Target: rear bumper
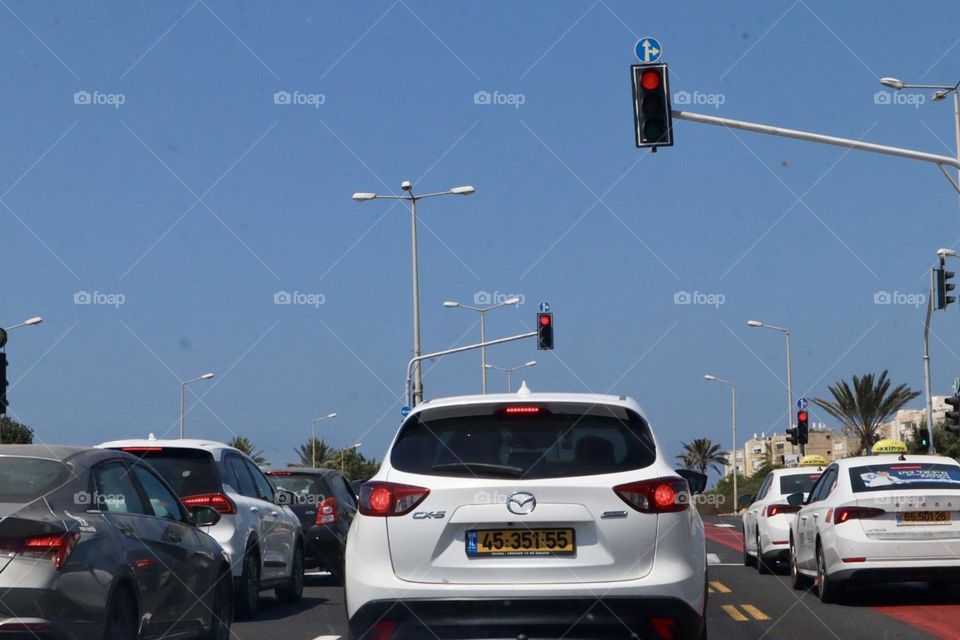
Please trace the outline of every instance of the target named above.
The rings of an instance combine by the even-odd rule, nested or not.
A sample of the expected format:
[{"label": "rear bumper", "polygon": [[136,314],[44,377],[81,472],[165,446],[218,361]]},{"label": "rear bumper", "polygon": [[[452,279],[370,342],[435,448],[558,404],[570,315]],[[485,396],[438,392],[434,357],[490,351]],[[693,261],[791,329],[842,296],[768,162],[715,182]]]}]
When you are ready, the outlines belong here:
[{"label": "rear bumper", "polygon": [[681,599],[657,597],[585,597],[581,598],[446,599],[381,600],[364,604],[349,621],[350,637],[355,640],[373,637],[375,630],[394,640],[433,638],[445,640],[516,638],[520,637],[590,639],[635,637],[646,638],[670,637],[679,640],[699,638],[704,624],[702,616]]},{"label": "rear bumper", "polygon": [[829,575],[832,580],[841,581],[853,585],[862,585],[878,583],[925,582],[937,581],[960,582],[960,567],[926,566],[911,566],[893,567],[889,566],[871,567],[869,562],[864,562],[860,567],[843,569]]},{"label": "rear bumper", "polygon": [[[336,528],[323,525],[314,525],[305,530],[305,557],[308,565],[335,561],[344,556],[345,538],[345,533],[341,534]],[[340,535],[344,536],[342,540]]]}]

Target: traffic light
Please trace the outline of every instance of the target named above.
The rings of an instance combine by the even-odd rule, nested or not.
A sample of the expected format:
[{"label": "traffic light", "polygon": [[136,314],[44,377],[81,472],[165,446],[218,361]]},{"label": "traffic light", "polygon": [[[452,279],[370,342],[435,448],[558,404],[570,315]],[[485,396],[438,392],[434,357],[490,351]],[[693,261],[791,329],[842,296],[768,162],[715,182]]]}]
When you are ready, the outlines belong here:
[{"label": "traffic light", "polygon": [[918,432],[918,441],[920,445],[923,449],[929,449],[929,431],[926,429],[920,429]]},{"label": "traffic light", "polygon": [[954,396],[945,398],[945,403],[950,406],[952,410],[947,411],[945,415],[946,421],[946,428],[950,431],[956,433],[960,433],[960,395],[955,394]]},{"label": "traffic light", "polygon": [[792,445],[798,445],[798,432],[797,428],[791,428],[784,431],[787,435],[787,441]]},{"label": "traffic light", "polygon": [[658,146],[673,146],[672,125],[672,118],[667,64],[641,64],[632,66],[636,145],[638,148],[651,147],[655,151]]},{"label": "traffic light", "polygon": [[540,350],[554,350],[554,337],[552,317],[552,313],[538,313],[537,322],[537,348]]},{"label": "traffic light", "polygon": [[946,309],[946,307],[955,302],[957,298],[948,294],[956,289],[956,285],[949,281],[957,274],[946,269],[945,264],[945,260],[941,257],[941,265],[939,269],[935,269],[937,292],[937,298],[936,309],[941,310]]},{"label": "traffic light", "polygon": [[808,412],[802,409],[797,412],[797,421],[796,434],[797,444],[803,445],[808,443],[809,426],[808,425]]},{"label": "traffic light", "polygon": [[6,395],[8,383],[7,378],[7,368],[8,362],[5,352],[0,351],[0,415],[5,415],[7,412],[7,408],[9,405]]}]

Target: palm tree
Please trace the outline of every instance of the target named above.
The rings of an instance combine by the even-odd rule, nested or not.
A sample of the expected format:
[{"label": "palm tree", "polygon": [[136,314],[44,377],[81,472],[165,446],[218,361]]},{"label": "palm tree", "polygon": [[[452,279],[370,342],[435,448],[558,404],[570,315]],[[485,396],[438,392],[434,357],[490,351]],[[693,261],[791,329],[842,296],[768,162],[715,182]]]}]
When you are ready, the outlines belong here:
[{"label": "palm tree", "polygon": [[721,445],[713,443],[710,439],[696,439],[691,443],[682,443],[683,452],[677,456],[685,468],[695,470],[706,474],[708,467],[722,474],[721,465],[728,465],[727,456],[720,451]]},{"label": "palm tree", "polygon": [[263,450],[257,450],[255,445],[248,438],[241,436],[237,436],[227,442],[227,445],[243,452],[249,456],[258,465],[266,464],[267,460],[263,455]]},{"label": "palm tree", "polygon": [[[293,450],[300,457],[300,465],[306,467],[312,467],[315,453],[316,466],[320,467],[324,466],[324,461],[334,453],[334,449],[327,444],[323,439],[317,439],[311,438],[304,444]],[[339,457],[337,461],[339,464]]]},{"label": "palm tree", "polygon": [[860,442],[860,453],[869,453],[876,440],[876,432],[879,425],[887,420],[906,404],[921,394],[904,384],[891,389],[892,382],[888,378],[888,371],[884,370],[877,379],[872,372],[861,377],[854,375],[852,381],[852,388],[845,380],[828,387],[834,400],[814,398],[814,403],[843,424],[844,432],[858,438]]}]

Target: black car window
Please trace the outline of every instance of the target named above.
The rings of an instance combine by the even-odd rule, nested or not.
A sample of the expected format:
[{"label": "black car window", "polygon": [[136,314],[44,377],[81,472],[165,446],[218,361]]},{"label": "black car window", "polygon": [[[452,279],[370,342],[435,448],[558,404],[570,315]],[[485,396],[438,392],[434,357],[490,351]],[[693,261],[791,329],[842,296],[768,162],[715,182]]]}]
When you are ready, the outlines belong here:
[{"label": "black car window", "polygon": [[817,502],[826,498],[830,493],[832,491],[834,482],[837,476],[837,472],[835,467],[829,467],[823,474],[819,480],[815,488],[815,492],[811,495],[810,502]]},{"label": "black car window", "polygon": [[170,492],[159,478],[150,471],[139,464],[134,467],[134,473],[142,488],[155,516],[182,522],[183,516],[179,502],[175,496]]},{"label": "black car window", "polygon": [[272,502],[274,499],[274,492],[272,487],[263,474],[255,464],[248,459],[240,458],[252,476],[258,492],[261,499]]},{"label": "black car window", "polygon": [[70,478],[70,469],[63,463],[56,460],[11,456],[0,456],[0,502],[15,504],[27,503],[48,493],[65,483]]},{"label": "black car window", "polygon": [[772,480],[772,475],[768,475],[766,479],[765,479],[757,493],[755,500],[756,501],[760,500],[764,498],[768,492],[771,486]]},{"label": "black car window", "polygon": [[177,495],[184,497],[218,492],[222,490],[213,457],[209,451],[172,447],[137,446],[139,447],[125,447],[121,449],[145,460],[173,489]]},{"label": "black car window", "polygon": [[225,460],[226,482],[232,486],[234,490],[245,496],[254,498],[258,497],[257,491],[254,482],[241,457],[235,454],[227,454]]},{"label": "black car window", "polygon": [[93,468],[96,487],[95,495],[91,497],[89,504],[91,508],[116,513],[126,513],[148,515],[150,513],[145,506],[131,477],[129,468],[123,463],[119,461],[112,461],[97,465]]},{"label": "black car window", "polygon": [[305,502],[306,497],[326,497],[331,493],[321,477],[313,474],[280,471],[270,473],[269,479],[274,487],[292,492],[300,502]]},{"label": "black car window", "polygon": [[795,493],[809,493],[820,475],[819,471],[812,473],[806,473],[780,476],[780,492],[784,495],[789,495]]}]

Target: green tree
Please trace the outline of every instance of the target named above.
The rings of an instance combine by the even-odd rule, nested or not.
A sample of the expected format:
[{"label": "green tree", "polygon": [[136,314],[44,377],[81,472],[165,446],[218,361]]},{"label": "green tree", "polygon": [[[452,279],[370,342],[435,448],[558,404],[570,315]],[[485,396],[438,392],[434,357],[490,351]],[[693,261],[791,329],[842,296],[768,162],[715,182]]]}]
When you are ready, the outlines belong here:
[{"label": "green tree", "polygon": [[722,474],[722,465],[727,465],[728,461],[725,454],[721,452],[721,446],[708,439],[696,439],[689,443],[682,443],[683,451],[677,457],[686,469],[691,469],[705,474],[709,468]]},{"label": "green tree", "polygon": [[869,453],[877,437],[877,429],[882,422],[886,421],[905,405],[918,396],[921,392],[912,390],[904,383],[891,389],[892,383],[888,377],[888,371],[884,370],[878,378],[872,373],[861,376],[853,375],[852,386],[844,380],[828,387],[833,399],[814,398],[814,403],[842,423],[844,432],[859,439],[860,453]]},{"label": "green tree", "polygon": [[263,455],[263,451],[256,449],[256,446],[248,438],[241,436],[237,436],[227,442],[227,445],[237,449],[245,453],[259,465],[266,464],[267,460]]},{"label": "green tree", "polygon": [[349,480],[365,480],[374,475],[379,468],[380,464],[377,460],[367,458],[356,448],[347,448],[331,452],[320,466],[341,470]]},{"label": "green tree", "polygon": [[0,443],[5,444],[32,444],[34,435],[33,429],[7,416],[2,416],[0,419]]},{"label": "green tree", "polygon": [[[934,442],[937,454],[954,458],[960,460],[960,435],[953,433],[946,428],[945,422],[941,421],[936,426],[933,434]],[[920,454],[926,454],[928,450],[927,447],[922,446],[920,442],[919,431],[926,429],[926,421],[922,420],[919,426],[913,428],[913,437],[907,444],[909,453]]]},{"label": "green tree", "polygon": [[307,442],[294,449],[300,460],[300,466],[307,467],[312,467],[315,453],[316,467],[332,466],[323,464],[326,460],[334,451],[323,439],[316,439],[310,438]]}]

